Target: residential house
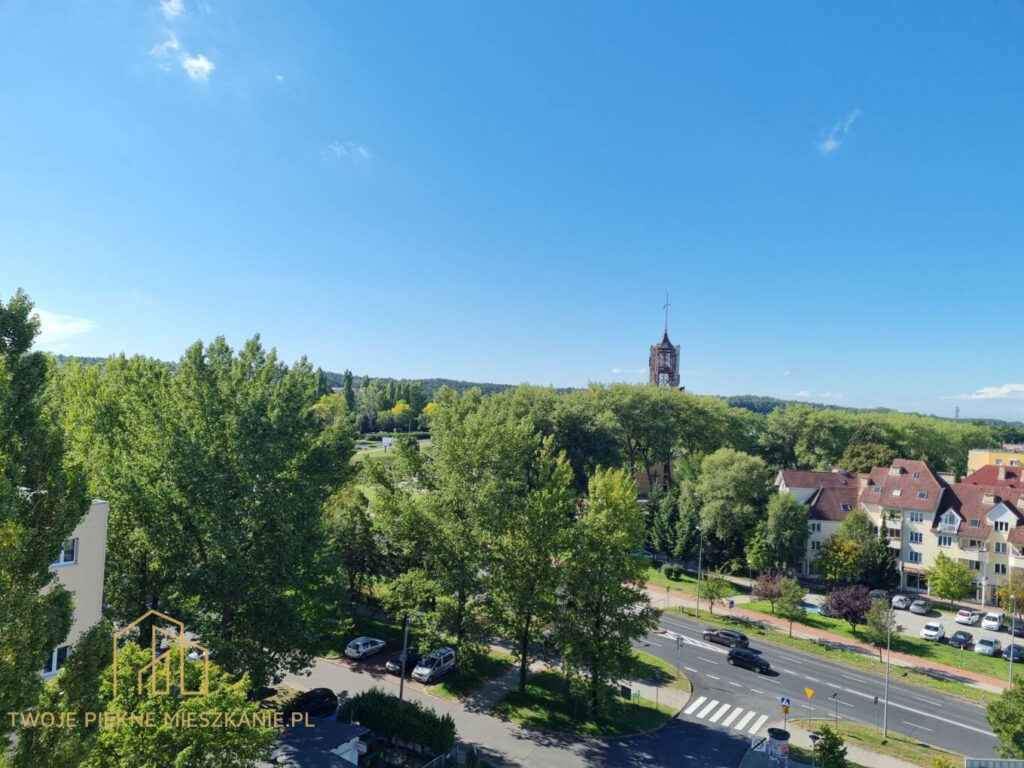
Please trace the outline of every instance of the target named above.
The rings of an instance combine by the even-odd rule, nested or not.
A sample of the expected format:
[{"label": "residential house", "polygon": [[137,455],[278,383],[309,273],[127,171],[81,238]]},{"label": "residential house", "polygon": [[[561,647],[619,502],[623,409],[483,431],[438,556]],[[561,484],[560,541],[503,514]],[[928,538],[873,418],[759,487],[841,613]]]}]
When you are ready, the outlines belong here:
[{"label": "residential house", "polygon": [[976,485],[995,486],[1015,488],[1024,488],[1024,482],[1022,475],[1024,468],[1004,465],[988,465],[981,467],[965,476],[961,483]]},{"label": "residential house", "polygon": [[858,476],[841,470],[830,472],[782,469],[776,476],[775,485],[780,493],[788,493],[801,502],[808,505],[808,536],[805,556],[800,566],[801,573],[806,576],[814,576],[812,565],[825,541],[837,532],[840,524],[849,512],[857,506],[858,492]]},{"label": "residential house", "polygon": [[64,643],[52,651],[42,670],[45,676],[53,676],[65,663],[70,649],[83,633],[100,621],[102,614],[107,525],[109,510],[108,502],[94,499],[86,515],[66,541],[51,566],[59,582],[72,593],[74,600],[74,613],[71,629]]}]

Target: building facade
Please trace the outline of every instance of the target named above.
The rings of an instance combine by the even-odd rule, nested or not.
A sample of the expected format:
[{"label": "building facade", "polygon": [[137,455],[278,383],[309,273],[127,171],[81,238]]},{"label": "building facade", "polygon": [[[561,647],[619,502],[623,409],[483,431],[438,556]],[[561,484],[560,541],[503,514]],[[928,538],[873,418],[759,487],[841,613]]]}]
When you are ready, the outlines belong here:
[{"label": "building facade", "polygon": [[1005,444],[1001,448],[981,449],[971,449],[968,454],[968,472],[974,472],[987,465],[1001,466],[1020,467],[1024,464],[1024,445],[1015,445]]},{"label": "building facade", "polygon": [[826,472],[784,469],[779,471],[774,483],[780,493],[787,493],[808,506],[808,535],[804,560],[799,567],[803,576],[814,577],[813,563],[817,558],[825,541],[837,532],[841,522],[856,505],[858,496],[858,476],[844,471]]},{"label": "building facade", "polygon": [[94,500],[87,514],[73,532],[51,565],[57,579],[74,596],[74,612],[72,626],[64,643],[51,651],[50,659],[43,666],[43,676],[55,675],[64,664],[71,648],[84,632],[99,622],[102,616],[104,574],[109,503],[102,500]]}]

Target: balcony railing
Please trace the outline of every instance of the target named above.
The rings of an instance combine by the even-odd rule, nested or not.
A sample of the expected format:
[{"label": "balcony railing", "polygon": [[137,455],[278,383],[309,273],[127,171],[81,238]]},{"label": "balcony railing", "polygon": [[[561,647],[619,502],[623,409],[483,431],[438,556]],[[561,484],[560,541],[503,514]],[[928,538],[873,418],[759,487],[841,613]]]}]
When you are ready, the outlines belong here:
[{"label": "balcony railing", "polygon": [[959,527],[959,523],[948,523],[940,522],[937,529],[941,533],[956,533]]}]

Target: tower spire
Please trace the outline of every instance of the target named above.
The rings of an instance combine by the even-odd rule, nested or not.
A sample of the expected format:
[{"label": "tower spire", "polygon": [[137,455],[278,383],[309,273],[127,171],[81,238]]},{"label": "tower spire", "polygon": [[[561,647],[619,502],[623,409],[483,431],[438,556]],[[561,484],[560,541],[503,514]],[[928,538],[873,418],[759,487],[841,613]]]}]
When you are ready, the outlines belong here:
[{"label": "tower spire", "polygon": [[669,309],[671,305],[669,301],[669,294],[670,293],[666,292],[666,300],[663,308],[665,311],[665,327],[664,331],[667,336],[668,321]]}]

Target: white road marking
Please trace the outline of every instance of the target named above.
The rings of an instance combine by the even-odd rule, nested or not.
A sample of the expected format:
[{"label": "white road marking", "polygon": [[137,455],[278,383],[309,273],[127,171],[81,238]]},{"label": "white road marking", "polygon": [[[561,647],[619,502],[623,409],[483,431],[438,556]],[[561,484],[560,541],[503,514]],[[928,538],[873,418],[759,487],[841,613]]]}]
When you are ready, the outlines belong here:
[{"label": "white road marking", "polygon": [[862,683],[866,683],[869,682],[862,678],[842,673],[840,673],[842,677]]},{"label": "white road marking", "polygon": [[841,690],[842,686],[828,681],[827,680],[824,684]]},{"label": "white road marking", "polygon": [[912,727],[931,732],[932,729],[927,728],[923,726],[905,721],[901,721],[905,724],[912,726]]},{"label": "white road marking", "polygon": [[758,689],[751,688],[750,690],[754,693],[764,695],[765,692]]},{"label": "white road marking", "polygon": [[810,676],[805,676],[806,679],[815,682],[820,682],[818,679]]},{"label": "white road marking", "polygon": [[705,706],[696,716],[697,718],[701,719],[705,718],[710,711],[720,704],[717,700],[713,700]]},{"label": "white road marking", "polygon": [[743,708],[737,707],[722,721],[722,727],[729,727],[733,720],[735,719],[744,711]]},{"label": "white road marking", "polygon": [[692,703],[684,710],[684,714],[690,714],[700,706],[704,702],[707,700],[705,696],[701,696]]},{"label": "white road marking", "polygon": [[744,687],[740,684],[732,681],[728,681],[729,684],[736,687],[740,688]]},{"label": "white road marking", "polygon": [[747,724],[756,714],[755,712],[751,710],[734,726],[736,730],[742,731]]},{"label": "white road marking", "polygon": [[709,722],[716,723],[728,710],[732,708],[732,704],[723,704],[721,708],[713,715],[709,718]]},{"label": "white road marking", "polygon": [[914,695],[915,694],[906,694],[911,697],[917,699],[926,703],[932,706],[936,706],[940,707],[943,705],[937,701]]},{"label": "white road marking", "polygon": [[[987,731],[977,727],[973,726],[929,712],[922,711],[896,702],[889,702],[890,706],[924,717],[934,719],[946,724],[967,729],[988,737],[992,735],[991,731]],[[872,695],[866,694],[852,689],[844,688],[845,692],[860,696],[869,699],[874,699]]]},{"label": "white road marking", "polygon": [[775,668],[780,672],[785,672],[789,674],[798,674],[791,670],[779,667]]},{"label": "white road marking", "polygon": [[708,674],[704,675],[710,679],[717,680],[715,681],[720,681],[720,678],[716,676]]},{"label": "white road marking", "polygon": [[698,673],[698,670],[691,667],[685,666],[684,665],[684,669],[691,672]]},{"label": "white road marking", "polygon": [[780,653],[778,655],[779,657],[787,660],[797,664],[803,663],[798,659]]},{"label": "white road marking", "polygon": [[799,706],[808,710],[813,710],[813,707],[809,705],[801,703],[799,703]]},{"label": "white road marking", "polygon": [[749,734],[755,734],[764,724],[768,719],[768,715],[762,715],[750,728],[748,731]]},{"label": "white road marking", "polygon": [[708,663],[717,665],[719,662],[701,657],[697,658]]}]

